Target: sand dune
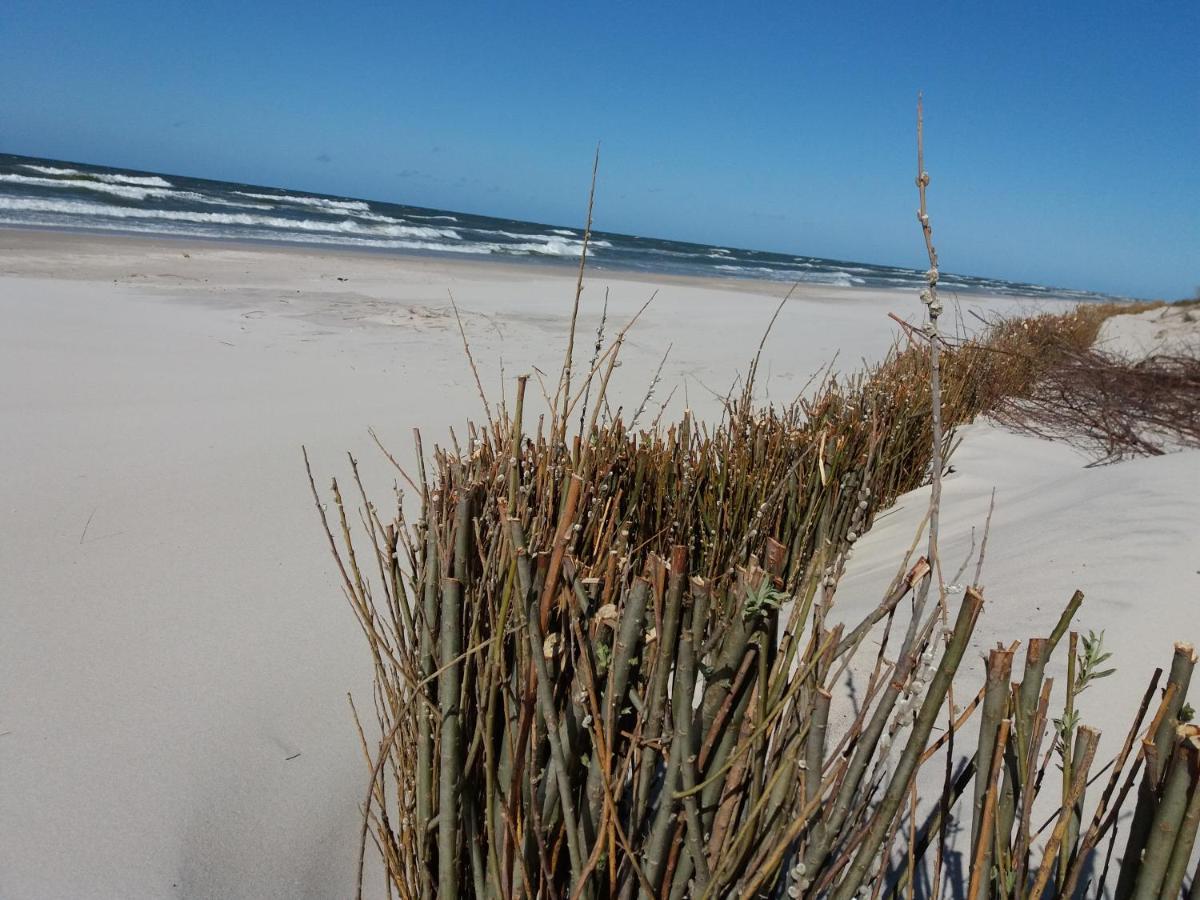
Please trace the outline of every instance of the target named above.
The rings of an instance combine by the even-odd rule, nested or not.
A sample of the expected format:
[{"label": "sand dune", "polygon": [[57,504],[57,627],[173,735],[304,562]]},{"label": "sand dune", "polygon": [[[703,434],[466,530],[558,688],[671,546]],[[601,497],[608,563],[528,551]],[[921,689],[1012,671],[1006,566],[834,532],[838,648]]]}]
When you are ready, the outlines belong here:
[{"label": "sand dune", "polygon": [[[452,289],[492,399],[520,372],[558,371],[574,287],[570,268],[483,264],[184,242],[0,232],[0,496],[0,798],[0,895],[7,897],[338,897],[353,883],[359,798],[365,774],[345,695],[369,698],[370,672],[354,618],[343,606],[304,479],[299,446],[306,443],[319,472],[344,471],[345,450],[359,454],[371,492],[385,498],[395,475],[370,442],[369,425],[407,461],[413,425],[431,442],[482,411],[446,293]],[[997,506],[986,570],[989,600],[977,645],[1046,630],[1075,586],[1089,592],[1081,625],[1107,629],[1115,661],[1131,679],[1107,682],[1085,697],[1085,716],[1115,737],[1152,667],[1168,659],[1171,639],[1195,633],[1200,539],[1187,515],[1200,503],[1200,455],[1191,452],[1088,470],[1074,451],[979,424],[968,429],[946,485],[945,557],[957,563],[996,486]],[[659,291],[631,338],[615,394],[635,407],[669,343],[659,396],[708,418],[755,349],[782,290],[778,285],[594,274],[584,295],[580,343],[587,354],[608,291],[610,332]],[[918,318],[920,306],[911,294],[809,286],[784,310],[763,356],[764,388],[776,397],[792,396],[834,355],[843,370],[886,353],[896,329],[887,312]],[[874,603],[912,534],[924,500],[920,494],[907,497],[862,540],[840,601],[847,616]],[[1014,311],[1023,301],[963,298],[968,309]]]}]

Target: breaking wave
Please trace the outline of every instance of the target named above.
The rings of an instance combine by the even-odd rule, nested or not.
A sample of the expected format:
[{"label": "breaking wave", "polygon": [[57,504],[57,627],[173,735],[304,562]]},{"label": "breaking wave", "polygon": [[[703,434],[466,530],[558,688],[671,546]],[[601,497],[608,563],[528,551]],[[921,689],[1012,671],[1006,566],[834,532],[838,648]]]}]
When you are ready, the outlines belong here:
[{"label": "breaking wave", "polygon": [[116,173],[103,173],[87,172],[70,168],[62,168],[25,164],[22,168],[44,174],[74,179],[89,179],[105,183],[134,185],[169,188],[174,185],[159,176],[135,176]]},{"label": "breaking wave", "polygon": [[272,205],[255,203],[250,201],[242,202],[230,201],[193,192],[157,187],[140,187],[131,185],[85,179],[74,180],[0,173],[0,181],[34,187],[49,187],[68,190],[83,189],[135,201],[143,201],[147,199],[160,199],[223,206],[258,209],[272,209]]},{"label": "breaking wave", "polygon": [[327,221],[296,219],[247,213],[222,213],[118,207],[85,201],[0,197],[0,210],[53,213],[92,218],[138,219],[196,223],[216,226],[229,225],[321,233],[328,232],[352,235],[391,237],[442,238],[460,239],[459,233],[453,229],[393,224],[367,224],[349,219]]},{"label": "breaking wave", "polygon": [[865,279],[852,275],[848,272],[836,269],[827,271],[800,271],[792,269],[777,269],[761,266],[742,266],[723,264],[712,267],[717,270],[738,275],[747,275],[766,278],[773,281],[792,282],[804,282],[846,287],[865,284]]},{"label": "breaking wave", "polygon": [[322,209],[356,213],[370,213],[369,204],[363,201],[345,200],[338,200],[302,195],[255,193],[251,192],[236,191],[232,193],[249,198],[287,204],[306,206]]}]

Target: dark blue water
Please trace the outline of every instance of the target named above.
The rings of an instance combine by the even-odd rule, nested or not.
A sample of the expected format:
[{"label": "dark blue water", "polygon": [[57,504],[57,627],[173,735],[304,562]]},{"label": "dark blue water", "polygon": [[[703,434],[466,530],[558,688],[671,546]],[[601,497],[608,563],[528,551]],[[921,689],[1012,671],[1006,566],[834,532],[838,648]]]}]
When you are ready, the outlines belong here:
[{"label": "dark blue water", "polygon": [[[583,243],[580,229],[380,202],[312,194],[281,189],[0,154],[0,226],[113,231],[251,241],[283,242],[392,251],[502,258],[578,260]],[[737,277],[846,286],[918,288],[924,279],[917,270],[593,231],[588,260],[596,267],[691,275]],[[1086,292],[942,273],[941,285],[948,290],[1087,299],[1098,296]]]}]

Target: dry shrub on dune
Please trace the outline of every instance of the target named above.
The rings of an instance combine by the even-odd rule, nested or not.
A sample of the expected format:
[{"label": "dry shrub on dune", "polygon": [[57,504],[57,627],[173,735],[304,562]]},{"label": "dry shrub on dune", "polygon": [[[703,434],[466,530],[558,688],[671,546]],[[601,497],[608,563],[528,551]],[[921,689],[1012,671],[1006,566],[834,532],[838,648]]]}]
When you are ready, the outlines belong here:
[{"label": "dry shrub on dune", "polygon": [[1177,353],[1155,354],[1137,360],[1091,348],[1063,352],[1061,361],[1044,371],[1027,391],[1000,399],[991,415],[1007,427],[1050,439],[1070,442],[1094,457],[1094,465],[1112,462],[1131,456],[1155,456],[1181,446],[1200,446],[1200,358]]}]

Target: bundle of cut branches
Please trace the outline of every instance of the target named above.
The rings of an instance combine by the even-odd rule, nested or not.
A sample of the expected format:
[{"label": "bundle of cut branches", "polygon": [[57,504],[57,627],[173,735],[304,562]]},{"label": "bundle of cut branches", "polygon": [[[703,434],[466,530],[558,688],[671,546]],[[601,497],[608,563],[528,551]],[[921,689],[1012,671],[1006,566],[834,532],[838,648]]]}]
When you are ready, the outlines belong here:
[{"label": "bundle of cut branches", "polygon": [[[671,427],[634,432],[598,412],[620,342],[601,355],[570,401],[526,431],[524,378],[513,407],[434,452],[412,480],[422,503],[418,521],[382,520],[360,485],[361,532],[334,481],[330,542],[375,660],[379,745],[367,753],[372,772],[363,835],[376,841],[391,887],[403,897],[683,897],[852,896],[865,884],[899,890],[924,871],[926,848],[940,847],[948,810],[969,789],[976,796],[976,889],[1024,897],[1039,880],[1064,887],[1091,869],[1100,839],[1115,837],[1116,812],[1149,750],[1132,738],[1110,775],[1127,779],[1114,804],[1110,788],[1091,828],[1078,826],[1086,773],[1097,735],[1073,720],[1047,744],[1049,688],[1040,675],[1080,603],[1076,597],[1054,635],[1030,641],[1020,690],[1008,692],[1012,652],[997,653],[982,700],[951,713],[951,735],[982,704],[980,751],[945,787],[932,813],[911,803],[917,773],[947,741],[930,739],[984,600],[978,587],[957,599],[941,587],[927,558],[905,559],[889,592],[861,623],[836,622],[834,600],[845,562],[878,510],[928,478],[932,449],[928,345],[910,343],[874,369],[847,379],[829,379],[813,397],[779,409],[757,409],[748,383],[717,426],[703,426],[686,415]],[[942,350],[944,454],[949,457],[954,427],[994,405],[997,382],[1029,383],[1028,356],[996,353],[987,334]],[[1038,847],[1030,815],[1054,747],[1064,760],[1062,829]],[[1155,745],[1154,782],[1143,790],[1151,824],[1166,795],[1168,760],[1193,751],[1165,738]],[[831,723],[851,663],[869,673],[865,692],[850,720]],[[1172,734],[1188,681],[1182,668],[1148,735]],[[584,435],[566,436],[589,389],[593,401]],[[878,648],[864,661],[853,662],[871,638]],[[1195,797],[1195,777],[1175,789]],[[1054,327],[1044,318],[1028,334]]]},{"label": "bundle of cut branches", "polygon": [[[526,421],[525,380],[488,421],[426,455],[418,433],[416,475],[401,474],[421,500],[417,520],[407,521],[402,498],[387,521],[370,502],[350,459],[361,510],[357,525],[336,480],[331,484],[332,524],[309,469],[313,492],[349,600],[366,636],[375,667],[376,740],[359,724],[370,772],[360,839],[375,841],[391,891],[404,898],[723,898],[904,896],[921,882],[940,885],[950,811],[969,789],[973,799],[968,898],[1070,896],[1092,884],[1102,896],[1108,868],[1092,877],[1103,838],[1111,855],[1123,802],[1137,784],[1136,808],[1119,868],[1118,897],[1175,897],[1184,881],[1200,817],[1200,737],[1187,720],[1185,698],[1196,658],[1190,646],[1178,644],[1165,691],[1143,732],[1161,673],[1156,673],[1085,829],[1084,792],[1091,783],[1099,733],[1081,724],[1075,697],[1104,671],[1101,645],[1070,630],[1083,594],[1073,595],[1052,635],[1029,639],[1020,681],[1013,680],[1013,646],[990,653],[986,685],[964,709],[953,706],[953,683],[983,606],[981,543],[973,584],[959,594],[946,587],[935,548],[940,480],[958,426],[1014,395],[1026,396],[1067,354],[1089,347],[1109,309],[1092,307],[998,324],[977,337],[949,342],[938,333],[937,263],[927,212],[918,125],[919,214],[930,262],[924,299],[930,323],[880,364],[850,378],[829,378],[807,399],[763,409],[753,401],[757,362],[715,426],[691,418],[638,431],[610,413],[606,393],[627,329],[621,332],[573,385],[574,318],[558,389],[532,429]],[[929,479],[929,551],[913,560],[920,533],[877,607],[858,623],[838,622],[834,602],[846,561],[879,510]],[[1049,657],[1069,634],[1067,701],[1051,735]],[[935,804],[920,804],[916,787],[920,770],[944,750],[948,761]],[[1049,762],[1057,752],[1062,767],[1046,838],[1031,823],[1036,798],[1053,785]],[[957,761],[953,740],[980,710],[977,753]],[[848,704],[844,676],[851,664],[865,673],[866,687]],[[934,725],[948,706],[946,729],[932,740]]]}]

